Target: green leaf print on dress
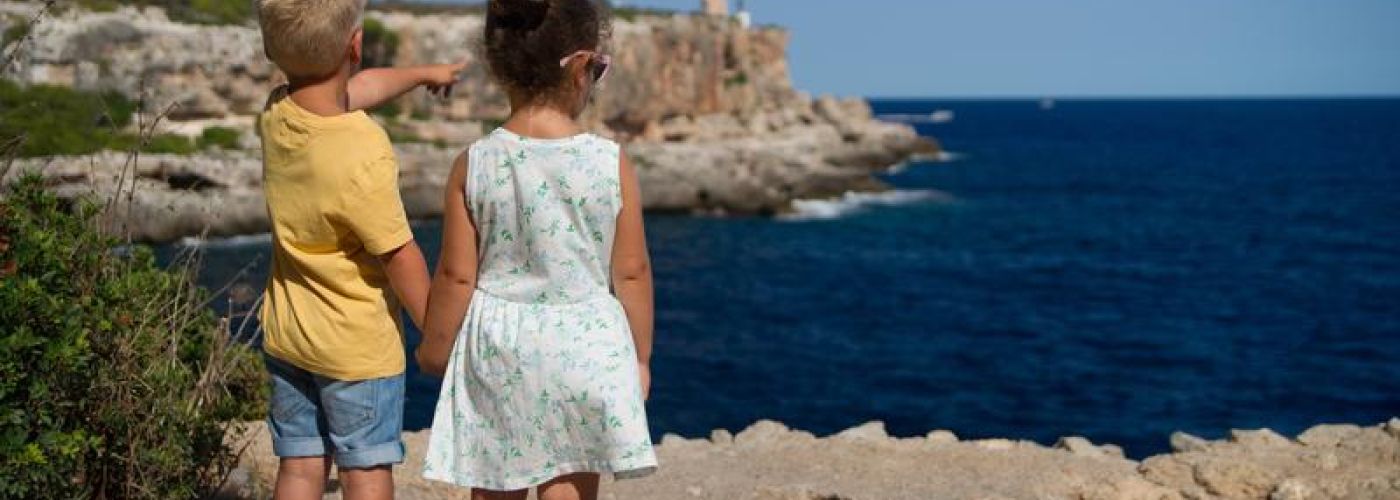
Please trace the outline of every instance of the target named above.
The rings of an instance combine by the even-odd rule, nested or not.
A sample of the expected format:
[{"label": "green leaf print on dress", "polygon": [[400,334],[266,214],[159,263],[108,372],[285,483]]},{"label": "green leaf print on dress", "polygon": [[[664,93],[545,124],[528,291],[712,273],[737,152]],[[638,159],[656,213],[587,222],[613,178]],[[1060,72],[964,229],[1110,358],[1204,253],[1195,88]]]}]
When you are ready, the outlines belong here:
[{"label": "green leaf print on dress", "polygon": [[619,172],[620,150],[615,142],[587,134],[556,140],[527,139],[499,128],[470,147],[467,203],[481,239],[477,288],[453,349],[436,410],[423,476],[460,485],[497,490],[513,490],[534,486],[561,475],[577,472],[613,473],[618,478],[638,477],[653,472],[657,464],[642,402],[634,348],[623,308],[610,293],[610,260],[617,215],[621,207]]}]

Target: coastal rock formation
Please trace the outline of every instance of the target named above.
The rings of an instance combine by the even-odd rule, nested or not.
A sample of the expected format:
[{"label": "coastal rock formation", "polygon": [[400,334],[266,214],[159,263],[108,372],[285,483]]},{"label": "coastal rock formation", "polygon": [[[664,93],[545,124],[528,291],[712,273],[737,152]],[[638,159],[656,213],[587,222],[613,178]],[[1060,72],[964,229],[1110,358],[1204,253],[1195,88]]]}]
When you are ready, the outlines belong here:
[{"label": "coastal rock formation", "polygon": [[[875,191],[885,188],[872,174],[917,155],[935,155],[938,146],[906,125],[877,121],[863,99],[810,98],[792,88],[786,61],[787,32],[776,28],[745,28],[725,17],[679,14],[616,18],[610,47],[616,66],[584,118],[590,130],[626,143],[642,181],[646,208],[671,211],[772,214],[789,210],[793,200],[834,197],[849,191]],[[188,25],[170,21],[160,9],[123,7],[109,13],[66,9],[33,26],[31,40],[3,76],[25,83],[63,85],[87,90],[114,91],[143,100],[148,111],[169,111],[160,131],[195,136],[211,125],[241,129],[246,147],[256,148],[251,119],[283,76],[263,57],[256,27]],[[472,48],[483,18],[470,12],[422,14],[373,11],[369,17],[394,34],[393,59],[399,64],[468,60],[468,73],[451,100],[443,101],[420,92],[407,96],[379,117],[395,139],[404,166],[402,183],[414,217],[437,215],[441,185],[455,153],[503,119],[509,111],[504,94],[492,84]],[[133,212],[150,215],[133,223],[137,239],[156,241],[197,234],[227,235],[266,230],[256,151],[206,152],[192,156],[146,156],[137,164],[139,194],[133,197]],[[83,157],[26,160],[16,171],[37,168],[64,192],[110,191],[126,160],[125,155],[106,153]],[[0,30],[33,15],[35,3],[0,2]]]},{"label": "coastal rock formation", "polygon": [[[922,144],[909,130],[873,121],[865,111],[834,121],[778,125],[763,135],[694,142],[634,142],[627,146],[643,186],[643,203],[648,210],[771,214],[786,211],[794,200],[835,197],[849,191],[877,191],[885,188],[871,173],[902,160],[914,152],[901,147],[907,143]],[[104,200],[119,192],[130,192],[128,230],[135,240],[162,242],[195,235],[224,236],[265,232],[269,227],[261,185],[261,156],[256,150],[212,150],[196,155],[145,154],[134,157],[125,152],[106,152],[85,156],[37,158],[16,161],[3,180],[7,181],[24,172],[39,172],[64,195],[94,194]],[[423,143],[397,143],[395,149],[400,161],[400,188],[408,215],[414,219],[441,215],[442,191],[454,157],[460,151]],[[835,123],[860,129],[862,141],[844,141]],[[829,106],[866,109],[860,101],[839,102],[828,98]]]},{"label": "coastal rock formation", "polygon": [[[1151,457],[1139,463],[1123,457],[1116,445],[1096,445],[1081,437],[1064,437],[1055,447],[1004,439],[960,441],[950,431],[933,431],[926,437],[898,438],[888,436],[882,423],[872,422],[823,438],[770,421],[759,421],[735,435],[719,429],[708,439],[689,439],[667,434],[657,448],[662,466],[657,474],[643,479],[605,483],[603,498],[620,500],[641,499],[869,500],[878,499],[1034,499],[1131,500],[1242,499],[1277,500],[1308,499],[1400,499],[1400,419],[1394,419],[1379,426],[1320,425],[1291,439],[1266,430],[1233,432],[1228,440],[1202,441],[1191,449]],[[264,497],[276,468],[264,426],[250,423],[250,444],[229,496]],[[396,475],[399,498],[467,498],[466,491],[419,478],[429,430],[404,434],[409,457]]]},{"label": "coastal rock formation", "polygon": [[[266,232],[270,228],[261,183],[262,173],[261,156],[255,151],[211,151],[204,154],[189,156],[164,154],[134,156],[120,152],[105,152],[93,155],[28,159],[16,161],[3,180],[8,181],[26,172],[39,172],[64,196],[90,195],[99,200],[116,199],[116,205],[126,212],[118,215],[125,225],[122,232],[139,241],[171,241],[187,236],[225,236]],[[395,146],[400,159],[400,189],[407,213],[414,218],[430,217],[441,214],[444,185],[456,152],[421,144],[407,144]]]}]

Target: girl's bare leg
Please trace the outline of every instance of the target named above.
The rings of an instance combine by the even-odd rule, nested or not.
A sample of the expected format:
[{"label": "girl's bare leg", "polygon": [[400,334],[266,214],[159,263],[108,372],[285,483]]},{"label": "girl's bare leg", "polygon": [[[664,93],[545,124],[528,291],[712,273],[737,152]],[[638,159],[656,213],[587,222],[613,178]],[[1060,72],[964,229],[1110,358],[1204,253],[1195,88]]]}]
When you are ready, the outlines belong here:
[{"label": "girl's bare leg", "polygon": [[600,476],[596,473],[576,473],[557,477],[541,485],[537,488],[539,500],[596,500],[598,493]]}]

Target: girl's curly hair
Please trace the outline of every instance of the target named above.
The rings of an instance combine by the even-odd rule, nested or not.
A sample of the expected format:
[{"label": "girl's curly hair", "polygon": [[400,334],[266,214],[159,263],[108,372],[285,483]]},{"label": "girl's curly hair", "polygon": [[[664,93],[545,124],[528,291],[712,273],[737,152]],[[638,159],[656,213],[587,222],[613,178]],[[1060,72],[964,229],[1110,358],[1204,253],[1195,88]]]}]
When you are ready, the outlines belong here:
[{"label": "girl's curly hair", "polygon": [[597,0],[489,0],[486,17],[483,44],[488,68],[500,85],[531,99],[552,94],[564,88],[566,74],[559,64],[561,59],[579,50],[597,50],[607,36],[610,28],[608,7]]}]

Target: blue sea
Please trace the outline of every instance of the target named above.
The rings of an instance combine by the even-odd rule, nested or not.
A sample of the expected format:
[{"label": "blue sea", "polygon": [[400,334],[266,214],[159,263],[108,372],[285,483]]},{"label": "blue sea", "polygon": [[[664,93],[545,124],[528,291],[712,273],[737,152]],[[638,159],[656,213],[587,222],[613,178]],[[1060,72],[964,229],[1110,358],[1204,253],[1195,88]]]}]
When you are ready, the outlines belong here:
[{"label": "blue sea", "polygon": [[[1353,100],[1055,101],[876,101],[876,114],[912,123],[951,152],[937,161],[907,164],[884,176],[895,193],[805,204],[798,215],[780,218],[647,217],[657,283],[657,323],[650,419],[654,435],[706,436],[715,427],[736,431],[762,418],[821,434],[880,419],[894,435],[912,436],[943,427],[965,438],[1006,437],[1053,443],[1058,436],[1075,435],[1123,446],[1132,457],[1163,452],[1172,430],[1219,438],[1231,428],[1269,427],[1288,434],[1322,422],[1376,423],[1400,414],[1400,100]],[[266,237],[206,243],[205,284],[222,285],[251,263],[241,280],[260,287],[269,261]],[[438,381],[411,371],[407,428],[429,427]],[[438,221],[423,221],[415,229],[433,263],[440,238]]]}]

